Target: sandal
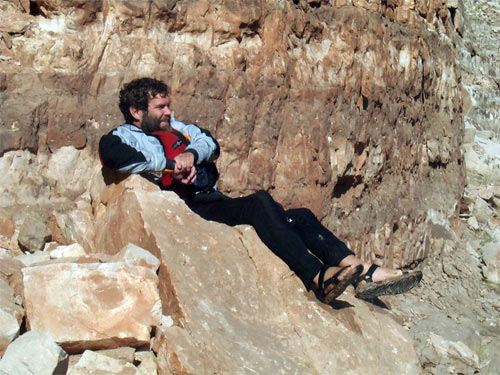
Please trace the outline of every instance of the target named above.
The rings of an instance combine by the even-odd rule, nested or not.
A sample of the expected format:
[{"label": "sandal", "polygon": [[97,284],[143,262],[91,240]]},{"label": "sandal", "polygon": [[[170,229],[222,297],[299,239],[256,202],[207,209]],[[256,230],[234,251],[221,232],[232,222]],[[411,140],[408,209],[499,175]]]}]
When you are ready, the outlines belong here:
[{"label": "sandal", "polygon": [[[335,273],[332,277],[325,281],[324,278],[326,270],[331,266],[326,266],[321,269],[319,274],[318,287],[314,291],[317,297],[320,301],[324,303],[329,304],[336,298],[345,291],[347,287],[358,279],[361,274],[363,270],[363,265],[358,265],[348,272],[347,272],[342,280],[338,278],[343,272],[351,266],[342,267],[340,270]],[[333,288],[327,292],[324,291],[332,284],[334,284]]]},{"label": "sandal", "polygon": [[354,283],[355,289],[356,297],[363,299],[373,299],[380,296],[387,295],[392,295],[404,293],[412,289],[421,281],[423,275],[421,271],[416,271],[412,272],[404,271],[402,275],[392,278],[377,282],[374,282],[372,277],[375,270],[380,267],[376,265],[371,265],[365,275],[361,276],[355,284]]}]

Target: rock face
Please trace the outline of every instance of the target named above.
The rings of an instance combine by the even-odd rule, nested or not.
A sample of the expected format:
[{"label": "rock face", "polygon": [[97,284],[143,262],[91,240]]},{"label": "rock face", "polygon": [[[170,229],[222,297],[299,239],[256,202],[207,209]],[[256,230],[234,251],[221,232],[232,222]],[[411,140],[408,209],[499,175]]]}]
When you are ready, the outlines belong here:
[{"label": "rock face", "polygon": [[[2,108],[0,154],[20,149],[52,154],[54,161],[60,150],[72,145],[76,150],[87,146],[95,152],[97,138],[122,121],[116,105],[119,85],[135,77],[149,75],[164,79],[171,85],[172,107],[180,120],[196,123],[210,130],[220,141],[223,152],[218,165],[222,173],[220,189],[234,196],[265,188],[287,207],[306,206],[312,209],[362,257],[390,265],[405,265],[430,255],[428,212],[436,209],[446,220],[456,214],[456,204],[464,186],[461,147],[462,132],[462,92],[454,65],[455,51],[450,36],[455,35],[454,20],[444,1],[425,2],[307,1],[210,1],[118,2],[106,0],[89,2],[44,0],[29,3],[3,0],[0,51]],[[55,165],[65,170],[60,183],[83,176],[68,154]],[[71,229],[71,221],[89,225],[86,216],[65,221]],[[71,190],[52,186],[61,194],[71,195]],[[72,231],[73,240],[81,242]]]},{"label": "rock face", "polygon": [[85,349],[98,349],[122,346],[139,346],[149,342],[151,328],[159,323],[161,310],[157,286],[158,282],[156,274],[148,268],[127,266],[121,263],[90,263],[86,264],[60,263],[23,268],[26,317],[29,329],[50,332],[58,343],[68,352],[80,352]]}]

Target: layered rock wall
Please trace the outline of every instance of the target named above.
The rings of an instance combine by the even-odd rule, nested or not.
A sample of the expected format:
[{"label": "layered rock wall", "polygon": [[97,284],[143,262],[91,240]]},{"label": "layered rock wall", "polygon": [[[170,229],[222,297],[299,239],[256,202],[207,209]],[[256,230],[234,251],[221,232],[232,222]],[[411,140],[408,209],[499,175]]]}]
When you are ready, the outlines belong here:
[{"label": "layered rock wall", "polygon": [[0,5],[2,11],[0,53],[1,155],[10,150],[21,149],[50,154],[67,145],[95,150],[98,138],[122,121],[115,101],[121,84],[139,76],[153,76],[165,80],[171,86],[172,106],[179,120],[196,123],[210,130],[220,141],[223,153],[218,163],[222,175],[219,188],[233,197],[264,188],[287,207],[308,206],[363,258],[379,259],[380,263],[405,265],[430,255],[430,239],[436,236],[431,216],[447,226],[464,186],[460,146],[463,126],[460,81],[454,66],[455,52],[450,37],[455,31],[446,3],[437,1],[366,2],[362,1],[132,1],[3,1]]}]

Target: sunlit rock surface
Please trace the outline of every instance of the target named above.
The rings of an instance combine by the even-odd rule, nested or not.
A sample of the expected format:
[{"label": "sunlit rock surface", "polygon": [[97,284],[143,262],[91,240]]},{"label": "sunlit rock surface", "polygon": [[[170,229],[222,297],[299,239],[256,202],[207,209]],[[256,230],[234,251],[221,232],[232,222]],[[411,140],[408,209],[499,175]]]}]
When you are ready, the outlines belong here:
[{"label": "sunlit rock surface", "polygon": [[86,264],[68,263],[59,263],[23,268],[25,305],[28,329],[49,332],[67,352],[80,352],[86,349],[94,349],[113,348],[121,346],[140,346],[149,343],[151,327],[158,325],[161,313],[158,289],[158,279],[155,273],[148,268],[127,266],[121,263],[90,263]]}]

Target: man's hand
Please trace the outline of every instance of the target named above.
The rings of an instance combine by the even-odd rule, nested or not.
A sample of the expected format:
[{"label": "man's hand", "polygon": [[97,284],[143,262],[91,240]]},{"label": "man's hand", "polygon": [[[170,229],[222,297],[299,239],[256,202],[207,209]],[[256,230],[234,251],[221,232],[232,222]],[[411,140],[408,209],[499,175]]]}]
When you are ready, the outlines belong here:
[{"label": "man's hand", "polygon": [[187,153],[183,153],[178,155],[174,158],[175,163],[175,167],[173,175],[173,178],[180,181],[184,184],[188,185],[193,184],[196,178],[196,169],[194,165],[194,155],[188,151]]}]

